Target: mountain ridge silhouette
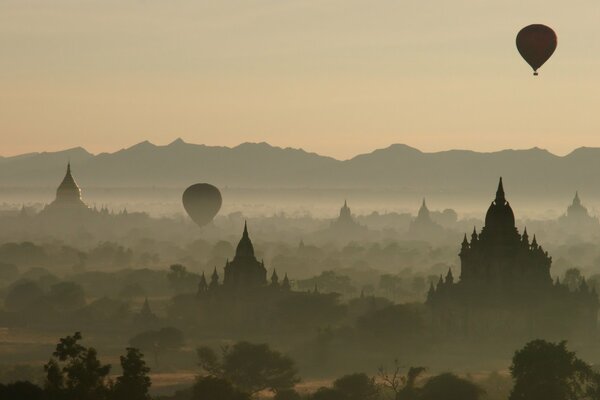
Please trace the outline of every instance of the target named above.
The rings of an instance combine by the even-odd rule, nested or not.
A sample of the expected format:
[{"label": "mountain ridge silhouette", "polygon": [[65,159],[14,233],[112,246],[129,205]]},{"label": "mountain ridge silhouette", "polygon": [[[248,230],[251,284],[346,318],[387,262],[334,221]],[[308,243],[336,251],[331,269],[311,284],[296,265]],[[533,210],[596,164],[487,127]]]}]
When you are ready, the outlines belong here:
[{"label": "mountain ridge silhouette", "polygon": [[210,182],[219,186],[279,188],[370,188],[419,191],[424,193],[469,191],[492,186],[499,176],[504,176],[510,191],[561,193],[571,193],[577,189],[590,193],[600,193],[600,185],[596,185],[600,171],[600,148],[581,147],[561,157],[538,147],[521,150],[510,149],[488,152],[456,149],[434,152],[425,152],[404,144],[396,144],[342,160],[295,148],[273,146],[265,142],[255,143],[246,142],[233,147],[186,143],[179,138],[166,145],[155,145],[147,140],[111,153],[92,154],[80,146],[55,152],[30,153],[0,158],[0,185],[7,187],[52,187],[62,178],[67,161],[71,162],[75,178],[84,186],[105,187],[181,187],[198,182]]}]

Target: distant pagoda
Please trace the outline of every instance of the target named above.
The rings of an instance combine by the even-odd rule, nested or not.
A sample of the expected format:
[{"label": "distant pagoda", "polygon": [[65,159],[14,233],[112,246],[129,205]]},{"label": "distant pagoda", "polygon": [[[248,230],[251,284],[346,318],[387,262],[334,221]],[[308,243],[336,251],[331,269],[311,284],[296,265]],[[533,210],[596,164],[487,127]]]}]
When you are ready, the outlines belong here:
[{"label": "distant pagoda", "polygon": [[61,183],[57,188],[55,200],[44,208],[43,213],[47,213],[80,211],[88,211],[90,210],[86,204],[82,200],[81,190],[72,176],[70,162],[67,165],[66,173]]},{"label": "distant pagoda", "polygon": [[559,218],[559,223],[565,228],[569,229],[569,231],[585,233],[588,232],[581,232],[582,229],[591,228],[597,228],[599,224],[598,219],[590,215],[587,208],[582,203],[579,196],[578,191],[576,191],[571,205],[569,205],[565,214]]},{"label": "distant pagoda", "polygon": [[416,239],[432,239],[444,233],[443,227],[434,221],[431,217],[431,213],[427,206],[425,197],[424,197],[416,218],[411,221],[409,225],[409,234],[411,235]]},{"label": "distant pagoda", "polygon": [[340,210],[339,215],[337,219],[331,222],[331,230],[338,233],[351,235],[354,234],[361,234],[366,232],[367,228],[355,221],[352,215],[350,207],[348,205],[346,199],[343,205]]}]

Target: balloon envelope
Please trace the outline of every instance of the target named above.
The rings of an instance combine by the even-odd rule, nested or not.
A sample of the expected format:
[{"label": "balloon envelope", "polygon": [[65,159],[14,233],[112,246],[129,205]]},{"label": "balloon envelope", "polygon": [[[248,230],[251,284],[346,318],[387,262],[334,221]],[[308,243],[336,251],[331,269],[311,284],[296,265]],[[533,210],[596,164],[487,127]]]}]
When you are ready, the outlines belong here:
[{"label": "balloon envelope", "polygon": [[518,34],[516,40],[517,49],[526,62],[534,69],[534,75],[537,75],[537,71],[553,54],[557,46],[557,37],[554,31],[547,26],[540,24],[535,24],[524,27]]},{"label": "balloon envelope", "polygon": [[183,206],[190,217],[198,226],[203,226],[211,222],[220,209],[222,204],[222,199],[220,191],[215,186],[205,183],[199,183],[188,187],[184,192],[182,198]]}]

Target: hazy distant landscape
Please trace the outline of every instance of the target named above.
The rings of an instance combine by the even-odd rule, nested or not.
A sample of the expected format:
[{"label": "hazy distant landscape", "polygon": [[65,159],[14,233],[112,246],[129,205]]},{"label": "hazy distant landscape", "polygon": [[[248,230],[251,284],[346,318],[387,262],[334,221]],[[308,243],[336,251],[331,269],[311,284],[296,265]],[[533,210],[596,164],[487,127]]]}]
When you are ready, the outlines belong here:
[{"label": "hazy distant landscape", "polygon": [[245,143],[235,147],[215,147],[186,143],[179,139],[166,146],[159,146],[144,142],[113,153],[92,154],[81,148],[0,158],[0,183],[4,203],[43,203],[52,200],[55,185],[63,173],[67,160],[71,161],[79,183],[85,190],[86,199],[91,204],[145,211],[158,215],[181,213],[180,196],[184,188],[195,182],[212,182],[224,192],[223,212],[243,211],[250,215],[264,215],[283,211],[293,214],[311,213],[317,216],[334,216],[341,201],[346,197],[353,203],[355,212],[362,214],[378,211],[415,212],[424,196],[437,208],[455,208],[462,216],[481,213],[498,177],[503,176],[511,194],[511,201],[518,206],[521,217],[557,217],[570,201],[575,191],[579,190],[592,212],[600,205],[600,187],[597,183],[597,174],[600,169],[600,148],[580,148],[564,156],[557,156],[539,148],[482,153],[462,150],[426,153],[405,145],[397,144],[343,161],[298,149],[274,147],[266,143]]}]

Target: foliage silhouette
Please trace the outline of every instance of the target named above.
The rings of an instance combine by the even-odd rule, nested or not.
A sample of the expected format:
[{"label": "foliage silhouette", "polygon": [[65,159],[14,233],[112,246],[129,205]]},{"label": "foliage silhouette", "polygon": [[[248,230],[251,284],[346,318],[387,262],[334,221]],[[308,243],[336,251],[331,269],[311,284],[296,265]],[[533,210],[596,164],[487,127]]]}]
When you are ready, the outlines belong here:
[{"label": "foliage silhouette", "polygon": [[212,376],[199,377],[193,388],[191,400],[250,400],[251,396],[236,389],[228,380]]},{"label": "foliage silhouette", "polygon": [[123,372],[121,376],[117,377],[113,390],[113,400],[148,400],[150,397],[148,392],[151,385],[151,380],[148,375],[150,368],[146,366],[142,353],[137,348],[126,348],[126,355],[120,357],[120,361]]},{"label": "foliage silhouette", "polygon": [[81,332],[76,332],[73,336],[69,336],[60,339],[53,356],[44,367],[47,374],[45,388],[49,398],[55,399],[100,400],[106,398],[108,389],[104,383],[110,371],[110,365],[102,365],[98,359],[96,350],[92,348],[87,348],[78,343],[82,339]]},{"label": "foliage silhouette", "polygon": [[430,378],[421,389],[419,399],[422,400],[477,400],[481,399],[484,393],[480,387],[470,381],[460,378],[453,374],[449,373],[444,373]]},{"label": "foliage silhouette", "polygon": [[333,388],[343,394],[345,399],[350,400],[372,400],[377,398],[379,392],[376,384],[374,378],[369,378],[365,373],[356,373],[354,374],[346,375],[334,381]]},{"label": "foliage silhouette", "polygon": [[159,355],[165,351],[178,349],[182,347],[184,343],[183,333],[179,330],[172,327],[166,327],[157,331],[153,330],[146,331],[139,334],[130,339],[130,345],[135,348],[152,352],[154,357],[155,365],[158,365]]},{"label": "foliage silhouette", "polygon": [[299,381],[296,368],[292,359],[276,351],[272,350],[265,344],[253,344],[246,342],[239,342],[232,346],[223,347],[220,359],[212,349],[205,347],[200,347],[197,352],[199,365],[206,374],[231,381],[237,388],[252,395],[264,390],[275,392],[292,388]]},{"label": "foliage silhouette", "polygon": [[0,399],[13,400],[23,399],[24,400],[43,400],[46,398],[43,389],[36,385],[30,382],[24,381],[26,382],[16,382],[5,385],[0,383]]},{"label": "foliage silhouette", "polygon": [[514,380],[515,384],[510,396],[510,400],[569,400],[584,399],[585,393],[590,393],[594,390],[597,379],[590,366],[580,359],[576,357],[575,353],[568,350],[565,341],[553,343],[542,340],[536,340],[526,343],[525,347],[515,352],[510,370]]}]

